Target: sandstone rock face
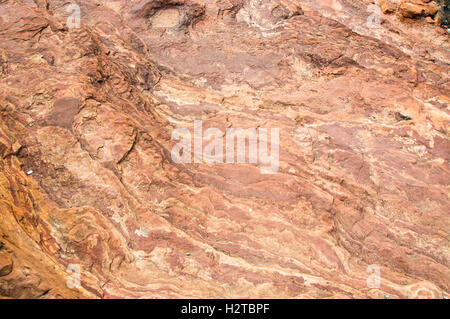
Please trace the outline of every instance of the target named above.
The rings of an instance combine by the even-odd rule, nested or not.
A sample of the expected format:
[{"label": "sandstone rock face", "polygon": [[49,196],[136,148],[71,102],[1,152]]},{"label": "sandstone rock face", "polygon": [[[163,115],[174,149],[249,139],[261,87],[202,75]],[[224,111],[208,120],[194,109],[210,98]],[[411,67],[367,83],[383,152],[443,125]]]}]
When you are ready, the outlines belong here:
[{"label": "sandstone rock face", "polygon": [[[449,140],[449,35],[436,33],[436,26],[420,20],[405,23],[400,16],[436,15],[434,1],[392,1],[381,8],[369,1],[331,0],[142,0],[76,1],[79,7],[61,0],[0,0],[0,296],[10,298],[173,298],[178,297],[219,298],[449,298],[450,291],[449,246],[450,221],[449,216],[450,147]],[[256,163],[175,163],[170,153],[177,141],[170,139],[176,127],[193,131],[194,121],[202,120],[203,130],[210,128],[279,128],[279,167],[274,174],[263,174]],[[379,284],[369,284],[373,270],[379,274]],[[80,284],[69,284],[76,274]]]},{"label": "sandstone rock face", "polygon": [[404,17],[409,18],[414,18],[420,16],[428,16],[435,15],[438,10],[437,4],[428,0],[410,0],[408,1],[402,1],[399,7],[400,14]]}]

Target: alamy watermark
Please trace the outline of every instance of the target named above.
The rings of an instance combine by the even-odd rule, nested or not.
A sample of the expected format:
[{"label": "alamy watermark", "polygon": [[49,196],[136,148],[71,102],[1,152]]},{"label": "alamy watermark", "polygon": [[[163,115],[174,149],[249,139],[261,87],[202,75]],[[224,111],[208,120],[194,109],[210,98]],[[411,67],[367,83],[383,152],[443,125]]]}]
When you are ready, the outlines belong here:
[{"label": "alamy watermark", "polygon": [[81,268],[79,264],[69,264],[66,270],[70,275],[66,282],[67,287],[70,289],[74,289],[74,288],[78,289],[81,288]]},{"label": "alamy watermark", "polygon": [[376,28],[380,28],[381,26],[381,15],[382,13],[380,5],[377,3],[373,4],[370,4],[367,9],[367,13],[371,13],[367,19],[366,23],[367,27],[371,29]]},{"label": "alamy watermark", "polygon": [[[366,20],[366,27],[370,29],[375,29],[381,27],[381,22],[382,12],[380,4],[378,0],[375,0],[374,3],[368,5],[366,11],[369,14]],[[335,11],[338,15],[347,12],[345,5],[341,4],[341,0],[328,0],[325,4],[326,4]],[[324,3],[320,2],[312,2],[312,7],[317,10],[321,9]],[[325,16],[335,18],[333,15],[327,15]]]},{"label": "alamy watermark", "polygon": [[72,3],[67,7],[66,12],[70,14],[67,19],[66,23],[68,28],[71,29],[76,29],[80,28],[81,18],[81,10],[79,6],[76,4]]},{"label": "alamy watermark", "polygon": [[[205,163],[209,165],[224,163],[246,163],[257,164],[262,174],[266,174],[277,173],[279,166],[279,128],[270,128],[270,153],[269,150],[269,128],[227,128],[225,133],[221,130],[217,128],[208,128],[203,133],[203,122],[200,120],[195,120],[193,138],[191,132],[186,128],[176,128],[172,133],[171,139],[179,142],[172,148],[171,155],[173,162],[178,163]],[[193,153],[192,150],[192,140],[193,142]]]},{"label": "alamy watermark", "polygon": [[380,268],[377,264],[372,264],[367,267],[366,272],[370,274],[366,280],[367,287],[373,289],[373,288],[377,289],[380,288],[381,284],[381,273]]}]

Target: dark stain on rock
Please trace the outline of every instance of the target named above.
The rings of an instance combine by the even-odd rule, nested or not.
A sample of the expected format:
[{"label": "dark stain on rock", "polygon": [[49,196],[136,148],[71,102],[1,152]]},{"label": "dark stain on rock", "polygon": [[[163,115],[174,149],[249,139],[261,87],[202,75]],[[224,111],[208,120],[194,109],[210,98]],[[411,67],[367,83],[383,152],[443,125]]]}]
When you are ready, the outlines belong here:
[{"label": "dark stain on rock", "polygon": [[79,112],[79,102],[77,98],[65,97],[67,98],[62,98],[55,101],[53,109],[50,115],[45,119],[45,124],[51,126],[57,126],[71,130],[75,115]]},{"label": "dark stain on rock", "polygon": [[413,119],[409,116],[403,114],[399,112],[398,111],[395,115],[395,118],[399,121],[408,121]]},{"label": "dark stain on rock", "polygon": [[0,253],[0,277],[3,277],[8,275],[12,272],[13,268],[13,262],[9,255],[8,255],[5,253]]}]

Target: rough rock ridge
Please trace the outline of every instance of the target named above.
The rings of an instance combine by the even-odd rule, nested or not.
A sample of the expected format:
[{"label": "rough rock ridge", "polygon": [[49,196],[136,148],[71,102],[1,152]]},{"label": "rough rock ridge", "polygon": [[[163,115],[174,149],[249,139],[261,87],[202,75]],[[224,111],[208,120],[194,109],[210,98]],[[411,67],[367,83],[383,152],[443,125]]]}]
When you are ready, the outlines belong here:
[{"label": "rough rock ridge", "polygon": [[[370,1],[330,0],[142,0],[76,1],[80,9],[80,28],[67,26],[72,13],[67,0],[2,0],[0,8],[0,296],[8,298],[172,298],[177,297],[222,298],[444,298],[450,295],[449,244],[449,159],[449,44],[446,32],[424,18],[437,19],[437,1],[382,1],[380,10]],[[203,120],[203,128],[240,128],[267,127],[280,129],[279,171],[263,175],[255,164],[176,164],[169,155],[176,142],[170,139],[175,127],[192,129],[194,120]],[[69,288],[70,265],[80,265],[81,288]],[[381,279],[379,288],[367,284],[371,264],[379,267]]]}]

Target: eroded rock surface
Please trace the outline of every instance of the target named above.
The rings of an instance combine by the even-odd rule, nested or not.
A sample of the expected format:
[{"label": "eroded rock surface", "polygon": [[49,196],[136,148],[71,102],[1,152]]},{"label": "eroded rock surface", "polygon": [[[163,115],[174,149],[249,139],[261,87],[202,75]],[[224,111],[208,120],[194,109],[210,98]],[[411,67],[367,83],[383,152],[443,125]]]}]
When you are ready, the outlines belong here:
[{"label": "eroded rock surface", "polygon": [[[80,28],[68,28],[69,2],[56,0],[0,0],[0,296],[42,298],[180,297],[259,298],[437,298],[450,297],[449,245],[449,148],[449,42],[445,31],[437,32],[437,25],[423,20],[437,16],[436,1],[383,1],[379,20],[371,1],[329,0],[144,0],[76,1],[80,8]],[[280,128],[280,168],[275,174],[262,174],[257,164],[176,164],[170,156],[173,130],[182,126],[192,131],[194,120],[203,120],[203,128]],[[68,265],[81,265],[81,288],[68,288]],[[378,265],[381,276],[380,288],[367,286],[368,266]]]}]

